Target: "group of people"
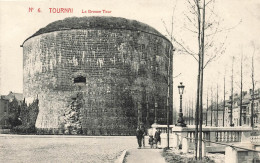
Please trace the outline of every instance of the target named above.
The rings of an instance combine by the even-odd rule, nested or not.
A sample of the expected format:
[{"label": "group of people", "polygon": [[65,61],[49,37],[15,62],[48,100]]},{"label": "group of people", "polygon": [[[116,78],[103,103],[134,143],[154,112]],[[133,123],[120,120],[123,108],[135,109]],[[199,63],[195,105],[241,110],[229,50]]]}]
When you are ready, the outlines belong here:
[{"label": "group of people", "polygon": [[[158,148],[158,144],[161,144],[161,139],[160,134],[162,133],[158,130],[156,128],[154,133],[151,129],[150,132],[148,130],[149,140],[149,144],[151,148],[153,148],[155,144],[155,148]],[[144,136],[145,138],[145,130],[142,128],[138,127],[136,133],[136,134],[138,145],[139,150],[142,146],[145,147],[145,141]]]}]

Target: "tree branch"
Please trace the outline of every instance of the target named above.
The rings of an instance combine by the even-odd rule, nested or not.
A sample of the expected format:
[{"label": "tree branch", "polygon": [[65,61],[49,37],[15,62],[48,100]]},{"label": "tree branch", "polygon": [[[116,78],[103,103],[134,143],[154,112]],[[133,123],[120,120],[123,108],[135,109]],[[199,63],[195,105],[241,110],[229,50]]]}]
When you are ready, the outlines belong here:
[{"label": "tree branch", "polygon": [[179,74],[173,77],[174,78],[176,78],[182,74],[183,73],[179,73]]},{"label": "tree branch", "polygon": [[215,0],[214,0],[211,0],[207,2],[205,6],[206,6],[212,2],[213,1],[214,1],[215,4]]},{"label": "tree branch", "polygon": [[[168,35],[171,39],[173,41],[183,49],[185,53],[187,53],[191,55],[192,56],[197,55],[189,49],[184,47],[184,45],[178,41],[176,39],[173,35],[171,35],[166,26],[165,22],[162,20],[163,23],[166,31]],[[195,57],[194,58],[197,60]]]}]

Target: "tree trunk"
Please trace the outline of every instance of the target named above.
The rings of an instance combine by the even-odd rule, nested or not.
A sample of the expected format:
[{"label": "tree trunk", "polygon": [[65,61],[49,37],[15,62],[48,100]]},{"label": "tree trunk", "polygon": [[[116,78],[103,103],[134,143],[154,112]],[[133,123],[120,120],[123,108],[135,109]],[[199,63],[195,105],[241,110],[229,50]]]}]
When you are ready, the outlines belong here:
[{"label": "tree trunk", "polygon": [[251,112],[251,126],[253,130],[254,127],[254,119],[253,121],[254,115],[254,95],[255,87],[254,72],[254,57],[255,47],[254,50],[252,57],[252,72],[251,76],[252,82],[252,92],[251,97],[252,97]]},{"label": "tree trunk", "polygon": [[241,75],[240,90],[240,113],[239,122],[239,126],[242,126],[242,104],[243,100],[242,102],[243,98],[243,53],[241,56]]},{"label": "tree trunk", "polygon": [[212,118],[213,114],[212,116],[213,112],[213,91],[211,87],[211,127],[212,125],[212,119],[213,117]]},{"label": "tree trunk", "polygon": [[217,107],[217,114],[216,118],[217,116],[216,121],[216,125],[218,128],[218,110],[219,112],[218,103],[218,84],[217,86],[217,105],[216,103]]},{"label": "tree trunk", "polygon": [[167,77],[167,84],[168,88],[167,97],[167,149],[169,149],[169,112],[170,108],[169,107],[170,91],[170,69],[171,65],[170,67],[171,62],[170,53],[171,50],[169,50],[168,62]]},{"label": "tree trunk", "polygon": [[207,102],[206,115],[206,123],[205,123],[207,127],[208,115],[208,91],[207,93]]},{"label": "tree trunk", "polygon": [[206,8],[205,4],[205,0],[203,2],[203,17],[202,28],[201,45],[201,63],[200,67],[201,71],[201,76],[200,93],[200,119],[199,134],[200,132],[199,137],[199,159],[202,160],[202,131],[203,115],[203,77],[204,69],[203,71],[204,67],[204,43],[205,27],[205,12]]},{"label": "tree trunk", "polygon": [[201,76],[199,75],[201,75],[200,71],[201,65],[201,26],[200,28],[201,22],[200,9],[199,4],[199,0],[196,0],[196,4],[198,12],[198,40],[199,52],[198,57],[199,57],[198,61],[199,61],[198,67],[198,71],[197,86],[197,100],[196,104],[195,119],[195,126],[196,124],[195,131],[195,158],[197,161],[198,151],[198,133],[199,117],[199,113],[200,93]]},{"label": "tree trunk", "polygon": [[224,121],[225,123],[225,93],[226,95],[225,88],[225,75],[224,77],[224,95],[223,108],[223,128],[225,125]]},{"label": "tree trunk", "polygon": [[233,126],[233,121],[232,123],[233,119],[233,70],[234,62],[234,58],[233,56],[232,63],[232,68],[231,83],[231,110],[230,108],[231,111],[230,116],[231,114],[230,119],[230,126]]}]

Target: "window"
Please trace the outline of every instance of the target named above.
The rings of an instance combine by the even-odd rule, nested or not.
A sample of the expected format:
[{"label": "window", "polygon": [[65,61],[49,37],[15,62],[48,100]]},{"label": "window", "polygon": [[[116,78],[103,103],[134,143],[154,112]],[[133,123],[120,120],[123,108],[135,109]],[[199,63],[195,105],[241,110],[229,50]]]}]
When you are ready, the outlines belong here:
[{"label": "window", "polygon": [[254,123],[258,123],[258,117],[257,116],[253,118]]},{"label": "window", "polygon": [[74,78],[74,83],[77,83],[82,82],[86,83],[86,77],[81,76],[77,76],[79,77]]}]

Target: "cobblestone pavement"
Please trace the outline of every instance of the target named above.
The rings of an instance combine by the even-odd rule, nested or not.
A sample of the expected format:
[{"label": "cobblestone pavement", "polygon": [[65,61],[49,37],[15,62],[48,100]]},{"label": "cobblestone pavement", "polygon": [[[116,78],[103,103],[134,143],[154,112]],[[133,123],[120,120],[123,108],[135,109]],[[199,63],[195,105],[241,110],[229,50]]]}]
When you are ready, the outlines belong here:
[{"label": "cobblestone pavement", "polygon": [[28,135],[24,136],[20,135],[0,135],[0,162],[53,162],[89,162],[93,163],[98,162],[113,162],[119,156],[120,156],[123,150],[128,149],[137,148],[137,142],[135,136],[109,136],[105,137],[101,136],[99,137],[77,136],[52,136],[34,135],[36,136]]}]

